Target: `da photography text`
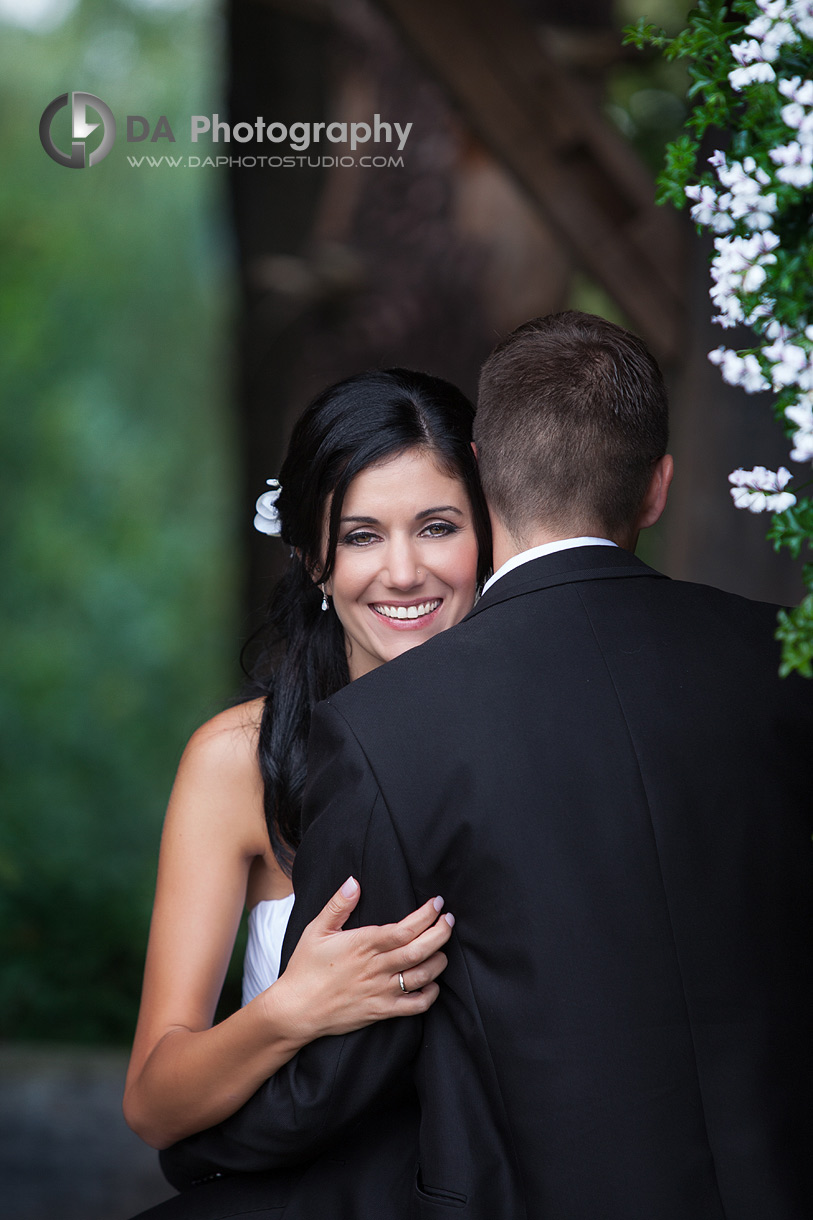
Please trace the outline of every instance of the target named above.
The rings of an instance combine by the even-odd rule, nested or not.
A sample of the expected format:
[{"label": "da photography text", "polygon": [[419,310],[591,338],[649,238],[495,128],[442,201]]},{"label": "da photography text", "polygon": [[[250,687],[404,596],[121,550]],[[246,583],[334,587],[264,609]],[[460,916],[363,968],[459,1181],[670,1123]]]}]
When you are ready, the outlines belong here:
[{"label": "da photography text", "polygon": [[[317,122],[298,121],[287,124],[258,116],[252,122],[241,121],[231,124],[214,113],[210,115],[191,115],[189,123],[189,139],[192,144],[223,144],[288,146],[296,154],[326,144],[343,146],[354,152],[370,144],[389,145],[400,153],[404,149],[414,124],[383,120],[377,112],[370,122],[321,121]],[[39,123],[40,140],[45,151],[58,164],[71,168],[88,168],[97,164],[109,154],[116,139],[117,124],[111,108],[97,96],[86,92],[59,95],[45,108]],[[142,114],[125,115],[124,131],[126,144],[176,144],[176,134],[167,115],[152,119]],[[258,161],[271,161],[266,156]],[[131,166],[137,160],[130,157]]]}]

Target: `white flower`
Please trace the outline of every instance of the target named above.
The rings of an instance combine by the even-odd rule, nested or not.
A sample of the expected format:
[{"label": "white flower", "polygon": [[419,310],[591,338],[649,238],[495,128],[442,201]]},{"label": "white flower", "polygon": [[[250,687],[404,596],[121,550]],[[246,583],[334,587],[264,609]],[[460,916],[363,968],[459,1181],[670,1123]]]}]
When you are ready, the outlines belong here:
[{"label": "white flower", "polygon": [[792,44],[798,42],[798,36],[786,7],[781,10],[776,9],[773,14],[765,13],[765,15],[756,19],[746,27],[745,33],[762,42],[763,46],[767,45],[778,50],[783,44]]},{"label": "white flower", "polygon": [[805,107],[797,102],[793,102],[781,108],[781,116],[785,125],[793,129],[799,129],[807,113]]},{"label": "white flower", "polygon": [[762,296],[755,307],[747,317],[746,321],[748,325],[753,326],[763,319],[771,317],[775,309],[775,301],[772,297]]},{"label": "white flower", "polygon": [[771,253],[779,244],[779,237],[774,232],[764,232],[747,237],[721,238],[715,240],[715,247],[732,267],[742,268],[758,260],[764,263],[775,262],[775,256]]},{"label": "white flower", "polygon": [[772,25],[765,35],[762,41],[763,56],[770,61],[776,60],[782,45],[798,43],[798,36],[792,25],[786,21],[778,21]]},{"label": "white flower", "polygon": [[763,349],[763,356],[772,364],[771,377],[774,389],[778,390],[790,385],[798,384],[804,389],[810,388],[811,372],[808,360],[808,354],[804,348],[777,338],[770,346]]},{"label": "white flower", "polygon": [[712,363],[720,366],[723,379],[729,384],[738,384],[743,363],[742,359],[735,351],[727,349],[722,345],[708,354],[708,359]]},{"label": "white flower", "polygon": [[740,379],[740,384],[746,393],[755,393],[770,389],[770,384],[763,374],[756,355],[748,353],[743,360],[743,367]]},{"label": "white flower", "polygon": [[744,292],[751,293],[758,291],[762,286],[766,278],[767,273],[761,264],[754,264],[745,272],[742,282],[742,288]]},{"label": "white flower", "polygon": [[[762,15],[753,19],[743,32],[761,45],[762,55],[758,58],[775,59],[782,45],[798,42],[798,36],[790,20],[785,0],[781,0],[777,3],[761,3],[757,2]],[[738,60],[743,63],[753,62],[758,56],[752,54],[750,58]],[[751,47],[750,43],[736,44],[742,48]]]},{"label": "white flower", "polygon": [[813,4],[808,0],[793,0],[792,7],[792,19],[798,30],[808,38],[813,38]]},{"label": "white flower", "polygon": [[773,222],[773,216],[777,209],[777,200],[774,192],[764,196],[756,195],[749,197],[741,195],[732,202],[731,215],[734,219],[744,219],[746,226],[753,230],[764,230],[769,228]]},{"label": "white flower", "polygon": [[735,289],[735,282],[734,277],[720,271],[712,264],[711,275],[716,281],[709,290],[710,297],[718,312],[714,320],[725,328],[729,328],[746,319],[740,301]]},{"label": "white flower", "polygon": [[809,432],[800,431],[793,436],[793,443],[794,447],[790,453],[791,459],[797,462],[802,462],[813,461],[813,431]]},{"label": "white flower", "polygon": [[[772,231],[755,232],[749,237],[717,237],[714,243],[717,253],[711,264],[711,277],[714,282],[709,294],[719,312],[712,320],[727,328],[747,320],[740,299],[740,293],[757,293],[766,279],[766,266],[777,261],[772,251],[778,244],[779,239]],[[769,298],[765,297],[748,316],[754,320],[765,315]]]},{"label": "white flower", "polygon": [[800,75],[792,78],[780,80],[777,87],[780,93],[791,100],[804,106],[813,106],[813,81],[809,80],[802,81]]},{"label": "white flower", "polygon": [[690,185],[685,188],[685,194],[691,200],[697,200],[696,204],[691,209],[691,215],[697,224],[709,225],[716,210],[718,194],[709,185],[697,185]]},{"label": "white flower", "polygon": [[802,430],[813,432],[813,396],[809,393],[801,396],[797,403],[785,408],[785,415]]},{"label": "white flower", "polygon": [[717,287],[710,289],[709,294],[718,312],[712,318],[713,322],[720,325],[724,329],[730,329],[737,325],[746,321],[745,315],[738,298],[733,294],[727,294]]},{"label": "white flower", "polygon": [[756,0],[757,6],[764,15],[771,21],[783,19],[786,15],[787,9],[787,0]]},{"label": "white flower", "polygon": [[256,514],[254,520],[254,528],[267,535],[274,536],[280,536],[281,530],[281,520],[276,506],[276,502],[281,492],[281,487],[277,479],[268,479],[267,483],[271,490],[262,494],[256,501]]},{"label": "white flower", "polygon": [[768,184],[770,180],[766,172],[756,165],[754,158],[748,156],[742,164],[736,161],[719,165],[717,175],[722,184],[731,189],[734,194],[746,193],[748,194],[759,193],[760,185]]},{"label": "white flower", "polygon": [[760,16],[752,21],[749,25],[745,27],[744,31],[750,38],[754,38],[760,41],[765,37],[773,24],[771,20],[765,16]]},{"label": "white flower", "polygon": [[773,495],[766,495],[761,492],[755,492],[740,488],[731,488],[731,494],[736,508],[745,508],[755,513],[765,511],[781,512],[792,506],[796,503],[796,497],[791,493],[784,493]]},{"label": "white flower", "polygon": [[711,227],[716,233],[725,234],[734,228],[734,221],[731,217],[727,209],[731,199],[730,195],[727,194],[720,197],[719,201],[719,209],[711,221]]},{"label": "white flower", "polygon": [[782,467],[776,472],[771,471],[764,467],[759,466],[750,471],[739,468],[729,475],[729,482],[733,484],[731,494],[736,507],[747,509],[752,512],[770,511],[781,512],[796,503],[796,497],[792,493],[782,491],[792,476],[786,468]]},{"label": "white flower", "polygon": [[749,155],[742,163],[744,172],[748,175],[754,175],[759,183],[766,184],[770,181],[768,174],[761,167],[757,166],[755,159]]},{"label": "white flower", "polygon": [[777,176],[780,180],[798,188],[804,188],[813,183],[813,167],[809,165],[802,166],[788,167],[781,169],[777,172]]},{"label": "white flower", "polygon": [[778,53],[778,47],[775,51],[769,44],[767,48],[759,41],[755,39],[731,45],[731,53],[736,62],[742,65],[750,65],[756,63],[763,62],[767,59],[773,60]]},{"label": "white flower", "polygon": [[754,62],[745,67],[735,69],[728,74],[728,79],[732,89],[738,92],[752,84],[770,82],[775,79],[775,72],[768,62]]},{"label": "white flower", "polygon": [[755,355],[751,354],[741,357],[734,351],[725,349],[722,345],[707,356],[711,362],[720,366],[723,379],[730,385],[739,385],[748,393],[756,393],[770,388],[770,383],[763,375],[758,361]]},{"label": "white flower", "polygon": [[809,146],[813,141],[813,111],[810,107],[806,107],[799,103],[794,101],[783,107],[780,112],[784,123],[797,133],[798,142],[804,146]]},{"label": "white flower", "polygon": [[777,171],[776,175],[779,180],[801,188],[808,186],[813,182],[813,145],[807,144],[803,145],[796,141],[773,149],[769,153],[772,160],[781,167]]},{"label": "white flower", "polygon": [[729,475],[729,481],[733,484],[739,486],[747,486],[772,493],[783,490],[792,477],[791,473],[785,467],[781,467],[775,472],[763,466],[756,466],[750,471],[739,468]]},{"label": "white flower", "polygon": [[690,185],[685,188],[685,192],[688,198],[697,201],[690,211],[691,216],[696,224],[712,227],[716,233],[724,233],[734,228],[734,223],[727,210],[731,202],[731,194],[725,194],[718,197],[713,188],[707,185]]},{"label": "white flower", "polygon": [[722,233],[734,227],[732,221],[743,218],[747,227],[753,230],[767,229],[771,226],[773,214],[777,211],[776,195],[772,193],[762,195],[762,188],[770,183],[770,177],[764,169],[757,165],[753,157],[747,157],[742,163],[736,162],[727,163],[723,154],[719,153],[712,159],[719,181],[731,192],[718,198],[711,187],[687,188],[687,195],[691,189],[695,193],[689,196],[700,200],[691,211],[693,219],[698,223],[707,225]]},{"label": "white flower", "polygon": [[793,448],[790,455],[793,461],[802,462],[813,460],[813,393],[806,393],[801,396],[797,402],[785,409],[785,415],[793,423],[797,425],[797,430],[793,437]]},{"label": "white flower", "polygon": [[731,53],[734,59],[741,65],[747,65],[762,58],[760,43],[755,40],[751,40],[731,45]]}]

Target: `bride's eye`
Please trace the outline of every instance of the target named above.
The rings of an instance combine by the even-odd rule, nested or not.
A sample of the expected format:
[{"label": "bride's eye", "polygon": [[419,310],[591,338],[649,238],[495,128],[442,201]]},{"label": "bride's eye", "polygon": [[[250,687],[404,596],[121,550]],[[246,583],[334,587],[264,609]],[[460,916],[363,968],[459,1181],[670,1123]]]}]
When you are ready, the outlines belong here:
[{"label": "bride's eye", "polygon": [[437,521],[431,523],[424,527],[422,534],[432,537],[443,537],[451,535],[457,532],[459,527],[449,522],[441,521]]},{"label": "bride's eye", "polygon": [[341,544],[353,546],[365,546],[369,545],[377,540],[378,536],[370,531],[362,530],[357,530],[347,535],[340,540]]}]

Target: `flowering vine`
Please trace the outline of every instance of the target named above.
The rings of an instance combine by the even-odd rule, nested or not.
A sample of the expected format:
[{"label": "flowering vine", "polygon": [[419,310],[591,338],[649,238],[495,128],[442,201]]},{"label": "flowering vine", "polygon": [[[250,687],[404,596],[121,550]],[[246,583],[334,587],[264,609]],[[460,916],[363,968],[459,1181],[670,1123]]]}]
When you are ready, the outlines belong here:
[{"label": "flowering vine", "polygon": [[[775,413],[791,442],[790,460],[799,464],[813,461],[813,133],[813,0],[700,0],[687,19],[687,26],[675,39],[642,20],[626,32],[625,42],[660,48],[669,59],[687,59],[692,107],[685,133],[666,148],[666,165],[660,177],[658,201],[684,207],[688,199],[694,223],[714,234],[710,295],[714,309],[713,319],[724,331],[736,326],[750,326],[755,340],[752,347],[734,350],[723,342],[708,358],[720,368],[723,379],[749,393],[773,390]],[[729,477],[735,507],[774,514],[768,536],[777,550],[785,546],[797,560],[813,548],[813,499],[800,495],[813,479],[786,490],[792,476],[784,466],[775,472],[759,466],[750,471],[736,470]],[[813,678],[813,561],[802,567],[807,594],[794,611],[780,611],[777,638],[782,641],[782,674],[795,670]],[[710,127],[726,134],[724,147],[701,162],[700,141]]]}]

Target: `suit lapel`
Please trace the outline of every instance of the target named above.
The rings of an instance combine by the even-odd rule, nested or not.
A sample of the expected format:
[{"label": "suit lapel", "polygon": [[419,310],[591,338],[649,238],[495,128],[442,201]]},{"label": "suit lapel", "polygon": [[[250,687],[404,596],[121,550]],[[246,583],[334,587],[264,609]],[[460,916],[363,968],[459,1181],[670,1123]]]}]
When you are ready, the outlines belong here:
[{"label": "suit lapel", "polygon": [[481,598],[469,614],[468,618],[501,603],[526,594],[561,585],[595,580],[646,577],[658,579],[669,579],[624,550],[600,546],[586,546],[558,552],[529,561],[512,570],[498,580]]}]

